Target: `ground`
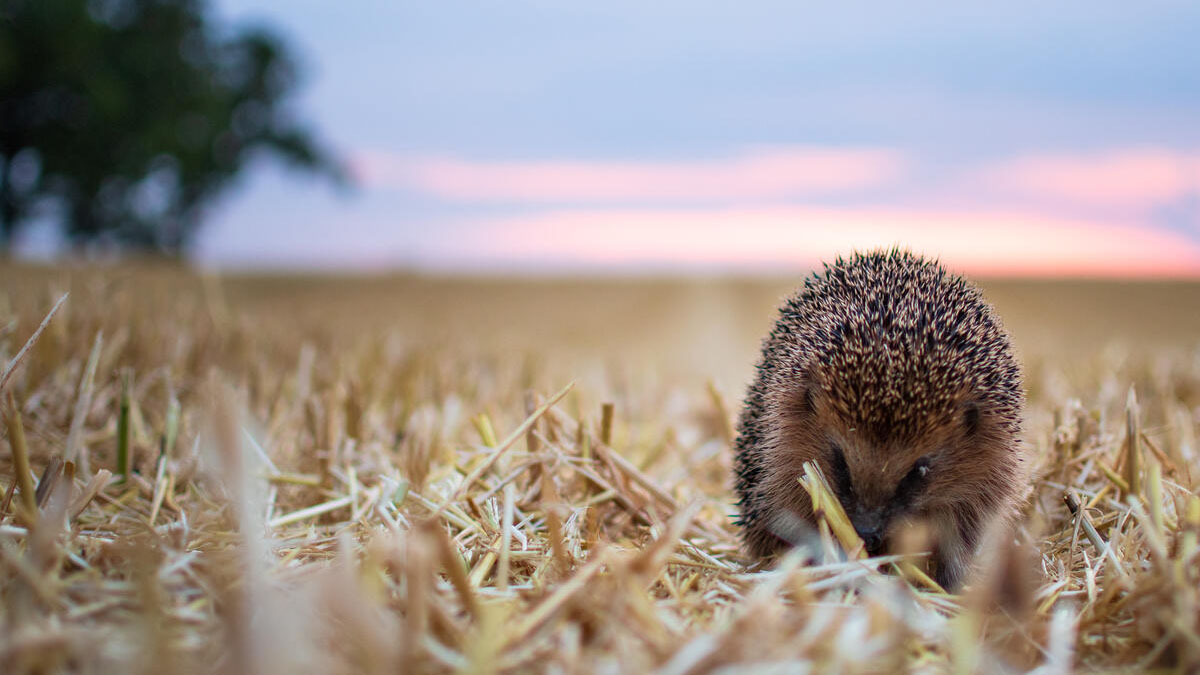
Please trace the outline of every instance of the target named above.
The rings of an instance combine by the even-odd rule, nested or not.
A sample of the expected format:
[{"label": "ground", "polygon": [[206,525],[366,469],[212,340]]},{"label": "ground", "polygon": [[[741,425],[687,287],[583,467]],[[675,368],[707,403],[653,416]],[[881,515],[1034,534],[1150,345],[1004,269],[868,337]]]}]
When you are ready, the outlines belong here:
[{"label": "ground", "polygon": [[[0,440],[0,608],[0,660],[9,672],[417,672],[471,671],[628,672],[982,671],[1200,668],[1200,463],[1195,440],[1200,411],[1200,284],[983,280],[982,286],[1011,331],[1025,366],[1029,403],[1024,439],[1036,477],[1017,533],[990,546],[978,577],[962,595],[948,595],[922,581],[907,561],[847,559],[825,527],[809,553],[761,570],[739,554],[730,476],[732,426],[762,338],[778,303],[801,279],[580,280],[395,277],[217,277],[156,265],[40,268],[0,266],[0,366],[8,367],[64,292],[69,296],[3,384],[5,429]],[[1070,493],[1087,507],[1074,517],[1063,500]],[[14,462],[27,461],[29,481],[18,481]]]}]

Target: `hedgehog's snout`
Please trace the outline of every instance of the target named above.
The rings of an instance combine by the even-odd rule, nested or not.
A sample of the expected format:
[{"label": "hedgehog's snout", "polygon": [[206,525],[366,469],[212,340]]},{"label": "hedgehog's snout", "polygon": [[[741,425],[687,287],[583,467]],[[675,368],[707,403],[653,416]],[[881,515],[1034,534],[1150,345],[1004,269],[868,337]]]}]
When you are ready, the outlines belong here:
[{"label": "hedgehog's snout", "polygon": [[863,541],[869,556],[876,556],[883,552],[885,528],[883,513],[881,509],[866,511],[858,509],[851,518],[851,522],[856,532]]}]

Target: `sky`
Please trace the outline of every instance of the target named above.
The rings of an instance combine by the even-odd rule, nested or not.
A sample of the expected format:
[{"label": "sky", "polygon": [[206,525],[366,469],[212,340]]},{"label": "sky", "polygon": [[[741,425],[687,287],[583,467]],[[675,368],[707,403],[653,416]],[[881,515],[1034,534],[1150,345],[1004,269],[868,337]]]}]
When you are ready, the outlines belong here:
[{"label": "sky", "polygon": [[899,244],[939,257],[952,267],[979,274],[1057,276],[1200,276],[1200,50],[1194,47],[1200,4],[1183,2],[827,3],[773,2],[477,2],[219,0],[214,9],[227,25],[268,24],[290,38],[308,75],[293,108],[339,153],[357,180],[346,192],[267,161],[261,161],[215,209],[193,255],[202,263],[226,266],[377,270],[404,268],[468,273],[788,272],[857,248]]}]

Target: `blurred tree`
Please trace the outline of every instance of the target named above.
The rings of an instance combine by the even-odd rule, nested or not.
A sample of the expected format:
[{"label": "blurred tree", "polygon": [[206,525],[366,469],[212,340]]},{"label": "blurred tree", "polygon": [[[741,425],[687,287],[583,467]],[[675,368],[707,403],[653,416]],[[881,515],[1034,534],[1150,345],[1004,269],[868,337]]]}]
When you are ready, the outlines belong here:
[{"label": "blurred tree", "polygon": [[295,166],[326,174],[341,183],[345,176],[337,164],[288,113],[282,102],[296,85],[296,65],[281,40],[260,28],[226,36],[210,23],[204,0],[0,0],[0,249],[7,249],[17,231],[47,209],[61,220],[67,239],[77,246],[90,243],[115,244],[175,253],[185,248],[203,216],[203,210],[257,152],[275,155]]}]

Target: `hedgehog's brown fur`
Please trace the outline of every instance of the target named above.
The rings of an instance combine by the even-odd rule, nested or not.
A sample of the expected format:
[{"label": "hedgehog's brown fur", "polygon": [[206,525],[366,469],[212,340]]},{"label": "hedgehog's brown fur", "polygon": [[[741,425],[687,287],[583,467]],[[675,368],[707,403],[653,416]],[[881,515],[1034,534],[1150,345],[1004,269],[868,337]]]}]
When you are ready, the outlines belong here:
[{"label": "hedgehog's brown fur", "polygon": [[736,466],[744,545],[754,557],[767,557],[794,542],[813,518],[809,496],[798,483],[803,461],[814,460],[820,465],[873,554],[885,551],[895,524],[908,518],[927,522],[936,541],[931,560],[937,580],[947,587],[958,587],[966,573],[984,527],[997,518],[1010,518],[1027,482],[1018,438],[1023,401],[1020,371],[1003,327],[976,287],[935,262],[895,249],[842,258],[806,280],[803,289],[784,304],[774,328],[764,342],[757,376],[749,391],[739,425]]}]

